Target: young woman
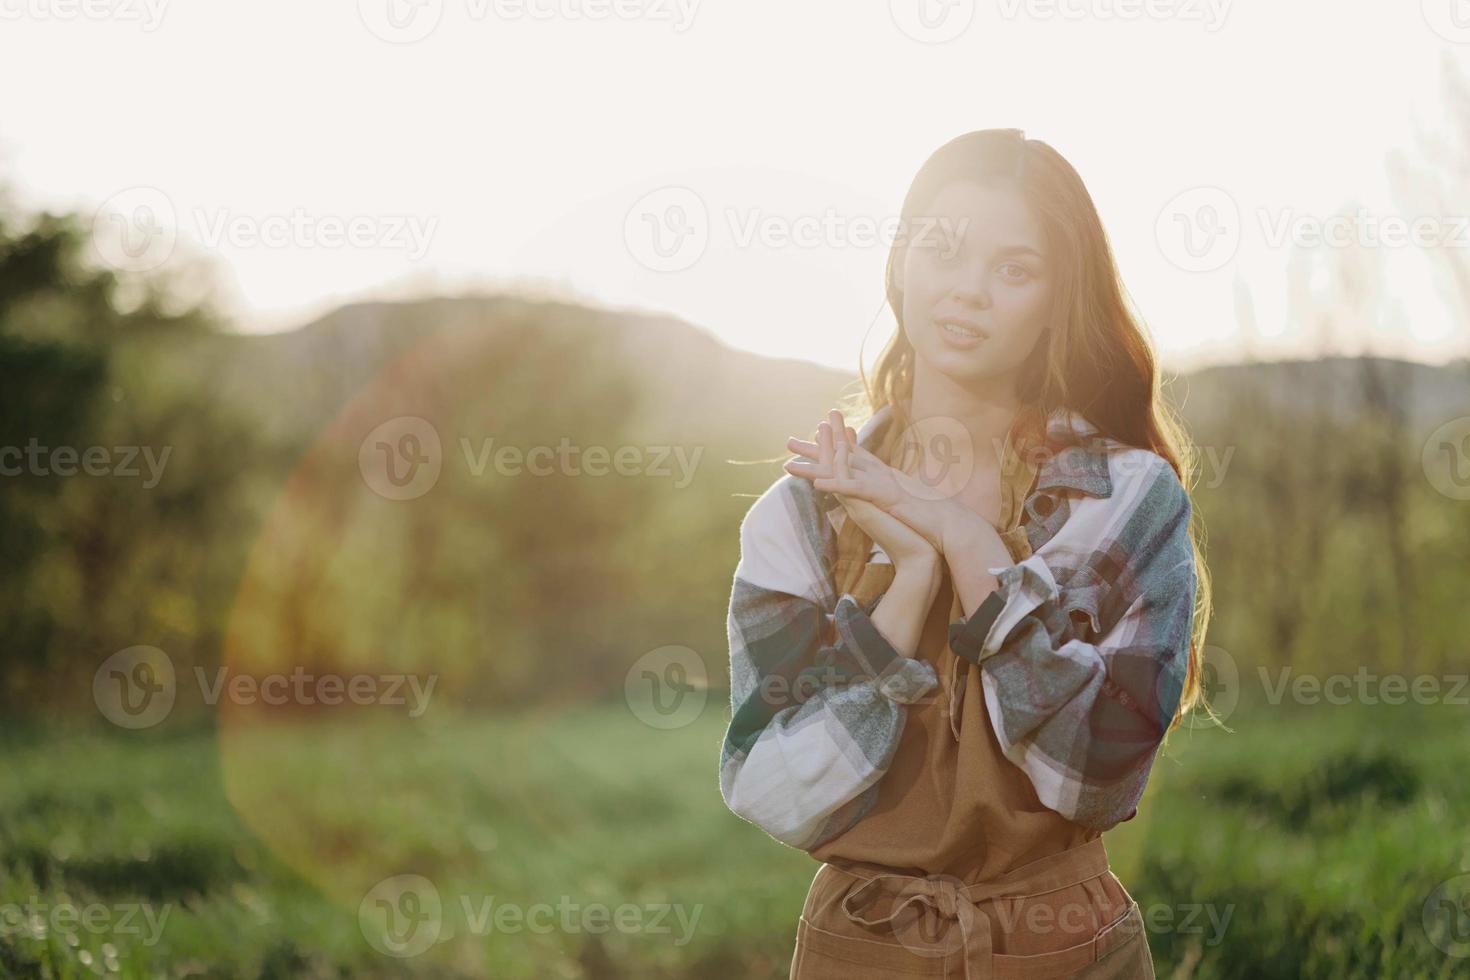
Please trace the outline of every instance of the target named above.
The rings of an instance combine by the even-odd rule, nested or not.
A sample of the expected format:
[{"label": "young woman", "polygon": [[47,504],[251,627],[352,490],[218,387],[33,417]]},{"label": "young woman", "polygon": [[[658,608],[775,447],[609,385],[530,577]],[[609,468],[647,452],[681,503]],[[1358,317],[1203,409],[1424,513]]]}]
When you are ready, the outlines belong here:
[{"label": "young woman", "polygon": [[1208,575],[1196,544],[1189,493],[1192,448],[1160,394],[1154,354],[1127,306],[1104,231],[1081,178],[1051,146],[1007,128],[968,133],[939,148],[924,164],[904,200],[900,235],[889,255],[886,292],[899,326],[864,389],[866,420],[856,431],[834,410],[810,442],[792,438],[785,474],[756,501],[744,519],[729,614],[732,714],[721,757],[721,792],[732,811],[821,861],[798,922],[791,977],[1154,977],[1139,906],[1109,868],[1100,833],[1134,815],[1161,740],[1201,698],[1201,647],[1209,614]]}]

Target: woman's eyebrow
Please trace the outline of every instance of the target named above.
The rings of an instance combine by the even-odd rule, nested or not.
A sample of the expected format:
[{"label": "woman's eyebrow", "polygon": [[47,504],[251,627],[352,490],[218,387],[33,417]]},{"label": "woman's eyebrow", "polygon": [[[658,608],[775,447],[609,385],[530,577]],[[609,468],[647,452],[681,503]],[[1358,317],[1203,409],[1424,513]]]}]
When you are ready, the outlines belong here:
[{"label": "woman's eyebrow", "polygon": [[1006,256],[1017,256],[1028,255],[1040,260],[1044,259],[1042,253],[1028,245],[1009,245],[996,249],[995,254],[997,257]]}]

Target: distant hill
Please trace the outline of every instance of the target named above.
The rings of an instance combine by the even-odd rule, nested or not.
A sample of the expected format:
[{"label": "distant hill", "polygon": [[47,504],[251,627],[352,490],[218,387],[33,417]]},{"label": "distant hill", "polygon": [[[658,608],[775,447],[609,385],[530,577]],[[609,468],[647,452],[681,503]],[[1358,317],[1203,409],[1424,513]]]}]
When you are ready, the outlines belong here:
[{"label": "distant hill", "polygon": [[1329,357],[1318,360],[1243,363],[1211,367],[1180,376],[1171,395],[1182,403],[1183,414],[1192,427],[1228,426],[1230,409],[1242,392],[1253,392],[1287,413],[1297,413],[1314,406],[1342,420],[1363,411],[1365,372],[1374,370],[1386,388],[1389,402],[1403,412],[1410,431],[1426,433],[1450,418],[1470,414],[1470,360],[1437,365],[1382,358]]},{"label": "distant hill", "polygon": [[[711,453],[745,458],[782,455],[786,436],[811,427],[856,377],[806,361],[771,358],[729,347],[707,331],[675,317],[600,309],[571,303],[502,295],[347,305],[296,330],[268,335],[215,334],[180,342],[173,337],[150,354],[206,379],[216,393],[257,421],[268,439],[283,446],[299,445],[322,426],[360,389],[399,357],[454,336],[494,355],[512,373],[518,361],[538,361],[537,370],[549,374],[539,356],[549,348],[568,358],[604,357],[609,375],[635,380],[639,396],[629,436],[650,443],[701,444]],[[1244,390],[1290,414],[1314,405],[1348,416],[1361,409],[1364,367],[1376,369],[1415,431],[1426,431],[1445,419],[1470,412],[1470,361],[1438,366],[1391,360],[1335,357],[1314,361],[1258,362],[1211,367],[1175,377],[1167,390],[1192,426],[1216,433],[1229,426],[1231,406]],[[545,398],[574,404],[579,393],[557,389],[554,376],[544,377]]]},{"label": "distant hill", "polygon": [[[648,444],[704,445],[706,466],[712,459],[769,457],[783,454],[785,438],[813,425],[854,379],[840,371],[795,359],[775,359],[731,348],[703,329],[673,317],[609,311],[562,302],[488,296],[345,306],[296,330],[264,335],[218,334],[157,342],[146,354],[149,363],[167,365],[201,380],[224,401],[258,423],[261,436],[280,447],[300,447],[368,383],[400,357],[451,342],[467,345],[514,373],[517,363],[534,364],[540,394],[570,409],[580,393],[559,389],[545,358],[563,356],[584,361],[603,358],[608,377],[635,380],[639,403],[632,410],[627,437]],[[505,408],[510,416],[529,410],[518,392]],[[779,468],[763,468],[767,485]],[[495,386],[487,383],[486,398],[495,400]]]}]

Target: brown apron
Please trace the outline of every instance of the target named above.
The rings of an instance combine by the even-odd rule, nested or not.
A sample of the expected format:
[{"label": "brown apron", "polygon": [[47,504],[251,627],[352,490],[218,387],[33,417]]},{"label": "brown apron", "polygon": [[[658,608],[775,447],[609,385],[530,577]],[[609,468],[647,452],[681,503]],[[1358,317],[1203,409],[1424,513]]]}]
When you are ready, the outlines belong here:
[{"label": "brown apron", "polygon": [[994,880],[968,884],[950,875],[911,876],[895,874],[864,863],[822,864],[813,881],[798,926],[790,977],[839,980],[909,975],[989,980],[1039,980],[1074,977],[1092,980],[1152,980],[1154,974],[1141,911],[1131,897],[1122,911],[1099,927],[1089,924],[1087,937],[1047,953],[1009,954],[994,951],[994,931],[1063,934],[1063,924],[1088,922],[1093,909],[1076,902],[1055,903],[1050,898],[1065,887],[1111,876],[1101,837],[1086,844],[1036,860]]},{"label": "brown apron", "polygon": [[[795,980],[859,980],[897,975],[980,978],[1154,978],[1140,908],[1109,868],[1101,837],[1042,805],[1025,773],[1005,757],[990,725],[977,666],[956,656],[948,645],[948,624],[965,614],[946,572],[915,655],[933,663],[942,685],[926,699],[909,706],[902,737],[873,808],[859,823],[810,852],[820,862],[799,920],[790,976]],[[834,578],[840,590],[867,604],[892,584],[893,566],[875,555],[871,541],[839,506],[829,515],[839,534]],[[1001,462],[1001,536],[1015,562],[1032,554],[1022,518],[1036,475],[1035,459],[1007,439]],[[894,460],[894,432],[881,433],[880,457]]]}]

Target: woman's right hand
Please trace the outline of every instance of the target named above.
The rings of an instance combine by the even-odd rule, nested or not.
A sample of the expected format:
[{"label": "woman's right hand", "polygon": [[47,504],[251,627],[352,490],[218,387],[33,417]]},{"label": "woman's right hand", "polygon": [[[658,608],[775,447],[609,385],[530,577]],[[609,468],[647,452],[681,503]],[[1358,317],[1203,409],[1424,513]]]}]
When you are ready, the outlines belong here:
[{"label": "woman's right hand", "polygon": [[[921,535],[942,555],[953,524],[964,520],[968,511],[955,500],[952,493],[939,493],[918,477],[886,462],[859,444],[855,432],[844,424],[840,411],[832,410],[827,423],[836,434],[846,433],[848,480],[838,480],[817,488],[851,498],[859,498],[874,505]],[[822,456],[818,443],[792,438],[787,441],[788,449],[801,455],[816,458]],[[819,464],[792,463],[787,470],[796,475],[806,475],[805,469],[826,477],[831,470],[820,470]]]},{"label": "woman's right hand", "polygon": [[927,538],[904,522],[870,501],[838,492],[834,487],[852,478],[847,462],[852,449],[857,445],[856,434],[850,427],[841,426],[841,416],[834,411],[832,419],[818,425],[817,464],[786,463],[786,471],[794,475],[812,479],[815,489],[835,493],[848,515],[888,556],[897,569],[914,568],[932,571],[940,566],[940,554]]},{"label": "woman's right hand", "polygon": [[837,494],[849,517],[854,520],[871,539],[878,544],[894,564],[896,569],[916,568],[937,569],[941,560],[938,551],[920,534],[898,519],[870,502],[857,498]]}]

